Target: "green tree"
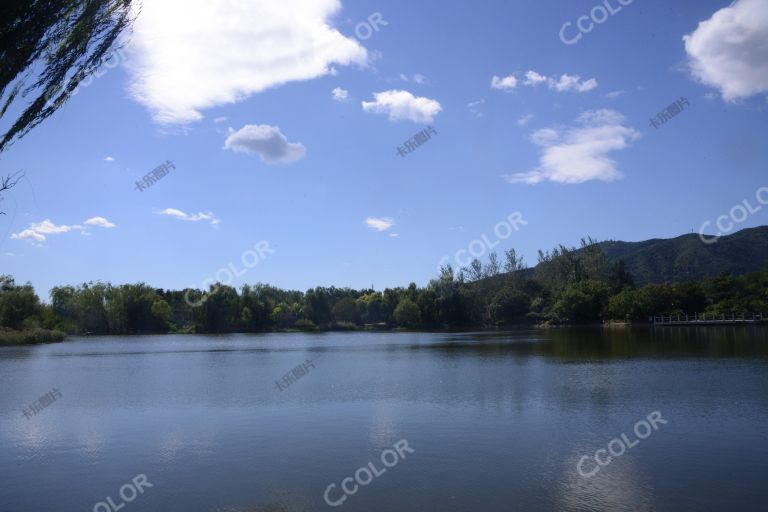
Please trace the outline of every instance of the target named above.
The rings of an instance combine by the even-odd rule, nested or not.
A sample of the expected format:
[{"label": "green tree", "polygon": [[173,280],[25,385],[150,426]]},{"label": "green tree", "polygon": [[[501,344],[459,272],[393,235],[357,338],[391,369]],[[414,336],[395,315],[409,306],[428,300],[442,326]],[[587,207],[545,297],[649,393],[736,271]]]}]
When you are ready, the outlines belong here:
[{"label": "green tree", "polygon": [[626,270],[624,260],[618,260],[611,265],[609,273],[608,282],[612,292],[617,293],[624,289],[626,287],[635,288],[634,280],[630,274]]},{"label": "green tree", "polygon": [[590,280],[569,284],[557,298],[552,308],[553,319],[560,323],[592,323],[601,321],[608,295],[608,291],[605,285],[597,281]]},{"label": "green tree", "polygon": [[[675,287],[676,302],[680,310],[685,314],[692,314],[703,311],[707,306],[707,299],[700,283],[692,282],[686,282],[682,283],[678,283]],[[740,298],[746,294],[739,293]]]},{"label": "green tree", "polygon": [[253,319],[253,314],[248,306],[243,306],[241,313],[240,321],[246,331],[250,331],[252,329]]},{"label": "green tree", "polygon": [[647,305],[643,303],[644,296],[640,291],[630,288],[626,288],[609,298],[606,308],[606,314],[609,319],[630,321],[633,320],[645,320],[650,316],[654,313],[648,313]]},{"label": "green tree", "polygon": [[356,318],[356,304],[354,299],[350,297],[345,297],[338,301],[333,308],[333,316],[336,322],[355,322]]},{"label": "green tree", "polygon": [[386,314],[385,314],[382,294],[378,292],[371,292],[358,298],[356,302],[357,313],[362,323],[367,324],[374,324],[386,321]]},{"label": "green tree", "polygon": [[531,302],[529,297],[521,291],[505,287],[500,290],[493,298],[490,308],[491,312],[491,319],[496,323],[511,323],[525,317],[530,310]]},{"label": "green tree", "polygon": [[29,284],[17,286],[14,280],[11,276],[0,276],[0,325],[14,329],[20,329],[23,327],[31,327],[38,321],[37,318],[42,312],[42,307],[33,287]]},{"label": "green tree", "polygon": [[159,332],[168,332],[171,326],[170,320],[172,311],[170,306],[164,299],[156,298],[151,307],[151,311],[156,327]]},{"label": "green tree", "polygon": [[434,322],[443,325],[451,325],[465,323],[467,320],[466,309],[463,302],[463,297],[461,290],[463,283],[455,279],[453,269],[449,264],[441,268],[439,277],[430,281],[427,287],[434,303],[430,309],[433,311],[434,318]]},{"label": "green tree", "polygon": [[202,327],[203,332],[211,332],[218,333],[233,332],[238,325],[241,314],[240,299],[235,288],[217,283],[210,291],[203,307],[205,311],[205,323]]},{"label": "green tree", "polygon": [[479,281],[484,277],[484,273],[482,264],[480,260],[475,258],[471,261],[467,271],[468,277],[470,281]]},{"label": "green tree", "polygon": [[498,260],[498,256],[496,252],[491,252],[489,256],[489,260],[485,267],[484,272],[483,271],[485,277],[493,277],[499,274],[501,269],[501,265]]},{"label": "green tree", "polygon": [[330,294],[328,289],[321,287],[308,290],[306,294],[307,312],[310,319],[317,325],[324,325],[330,323],[333,317],[330,302]]},{"label": "green tree", "polygon": [[287,329],[295,326],[298,319],[297,308],[285,303],[281,303],[273,309],[271,316],[272,316],[272,321],[278,328]]},{"label": "green tree", "polygon": [[526,268],[523,258],[518,256],[515,249],[512,248],[505,251],[504,271],[508,273],[513,273],[517,272]]},{"label": "green tree", "polygon": [[667,284],[650,284],[640,289],[640,297],[639,302],[642,304],[647,304],[649,309],[645,312],[647,316],[677,314],[683,314],[685,313],[677,308],[675,302],[675,295],[673,287]]},{"label": "green tree", "polygon": [[81,287],[77,288],[74,297],[74,305],[77,321],[81,331],[97,334],[106,334],[110,333],[107,312],[105,307],[107,294],[109,287],[102,283],[97,282],[95,283],[85,283]]},{"label": "green tree", "polygon": [[421,324],[421,313],[417,304],[408,298],[403,298],[398,304],[394,312],[394,318],[396,323],[400,326],[411,328],[416,327]]}]

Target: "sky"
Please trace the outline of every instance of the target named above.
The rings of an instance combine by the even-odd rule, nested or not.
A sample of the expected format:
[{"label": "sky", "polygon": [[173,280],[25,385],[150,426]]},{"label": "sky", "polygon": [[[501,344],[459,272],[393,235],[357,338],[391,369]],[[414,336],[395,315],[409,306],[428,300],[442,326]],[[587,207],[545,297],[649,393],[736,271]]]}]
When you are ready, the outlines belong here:
[{"label": "sky", "polygon": [[[389,287],[428,283],[440,262],[465,263],[470,253],[485,261],[490,250],[516,249],[533,266],[538,249],[577,244],[581,238],[635,241],[693,233],[721,234],[768,223],[768,209],[758,201],[768,182],[768,0],[487,0],[480,2],[337,0],[147,0],[122,48],[56,113],[0,155],[0,173],[24,172],[24,179],[0,201],[0,272],[33,285],[44,300],[53,286],[98,281],[116,284],[143,282],[159,288],[206,287],[214,278],[235,286],[260,282],[302,291],[314,286]],[[746,200],[751,206],[747,217],[732,209]],[[3,132],[16,111],[0,121]]]}]

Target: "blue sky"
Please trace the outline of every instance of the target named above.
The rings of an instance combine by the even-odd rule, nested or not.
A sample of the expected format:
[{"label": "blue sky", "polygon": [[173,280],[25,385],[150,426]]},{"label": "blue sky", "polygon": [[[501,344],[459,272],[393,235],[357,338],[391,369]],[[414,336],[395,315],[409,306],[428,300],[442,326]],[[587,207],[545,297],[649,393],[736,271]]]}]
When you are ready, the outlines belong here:
[{"label": "blue sky", "polygon": [[[65,107],[0,156],[3,175],[23,169],[26,178],[3,198],[0,223],[2,272],[32,283],[43,297],[52,286],[92,281],[145,282],[164,289],[197,286],[231,263],[243,273],[232,284],[263,282],[297,290],[322,285],[381,288],[429,281],[438,262],[484,235],[493,240],[494,226],[516,211],[528,222],[494,249],[516,248],[533,265],[537,250],[577,242],[582,236],[633,241],[695,232],[767,185],[768,0],[649,1],[516,0],[473,3],[305,0],[230,3],[147,0],[118,64],[79,90]],[[241,255],[263,239],[274,252],[253,268],[243,269]],[[577,37],[579,16],[603,16],[600,6],[616,11],[599,24],[582,18],[582,27],[594,27],[574,44],[565,44],[558,35],[566,22],[565,39]],[[176,167],[148,189],[139,192],[134,183],[167,160]],[[654,129],[649,120],[682,97],[689,102],[678,115]],[[403,158],[396,149],[430,125],[437,133]],[[739,229],[768,223],[767,207],[737,225]],[[372,16],[383,21],[376,32],[357,25]]]}]

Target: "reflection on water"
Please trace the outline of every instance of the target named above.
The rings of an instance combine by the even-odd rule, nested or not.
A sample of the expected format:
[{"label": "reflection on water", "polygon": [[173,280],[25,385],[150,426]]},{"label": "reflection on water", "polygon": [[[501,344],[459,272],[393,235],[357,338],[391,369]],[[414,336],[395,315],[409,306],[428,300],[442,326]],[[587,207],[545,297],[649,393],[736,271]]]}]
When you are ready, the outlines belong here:
[{"label": "reflection on water", "polygon": [[[768,440],[763,432],[768,419],[768,329],[758,327],[666,328],[558,329],[473,333],[343,333],[194,336],[90,337],[47,346],[1,348],[0,356],[0,509],[12,511],[87,511],[137,474],[146,474],[153,485],[130,509],[152,512],[173,510],[230,512],[329,510],[322,498],[326,486],[350,476],[398,440],[406,438],[416,453],[348,498],[342,510],[548,511],[759,510],[768,500]],[[670,423],[588,480],[575,469],[580,456],[590,455],[657,409]],[[24,406],[54,386],[65,396],[28,421],[21,412]],[[281,392],[274,381],[308,358],[317,367]]]},{"label": "reflection on water", "polygon": [[658,510],[653,498],[652,490],[643,475],[642,471],[631,463],[620,465],[606,474],[604,478],[583,478],[577,473],[572,470],[578,460],[584,454],[578,453],[572,456],[563,467],[563,480],[559,486],[560,500],[557,510],[602,510],[634,512],[642,512]]},{"label": "reflection on water", "polygon": [[547,356],[572,361],[624,358],[734,357],[768,357],[768,328],[754,327],[673,327],[639,328],[618,327],[601,329],[587,328],[552,328],[545,331],[529,331],[525,337],[508,333],[474,333],[470,335],[460,334],[449,337],[445,342],[431,345],[412,345],[413,349],[438,348],[449,350],[473,350],[491,355],[507,353],[528,356]]}]

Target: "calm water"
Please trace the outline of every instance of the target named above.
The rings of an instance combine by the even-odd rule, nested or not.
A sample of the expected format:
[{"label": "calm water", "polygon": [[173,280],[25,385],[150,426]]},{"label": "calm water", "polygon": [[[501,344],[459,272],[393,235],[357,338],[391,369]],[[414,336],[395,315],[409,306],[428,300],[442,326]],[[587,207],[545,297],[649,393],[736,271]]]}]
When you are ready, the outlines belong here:
[{"label": "calm water", "polygon": [[[141,473],[151,485],[121,512],[272,511],[338,510],[349,511],[681,511],[764,510],[768,509],[768,330],[759,328],[668,329],[658,330],[563,330],[465,334],[363,333],[71,338],[66,344],[0,349],[0,512],[89,512],[109,495],[120,508],[119,488]],[[636,443],[633,427],[655,410],[668,422],[588,479],[579,475],[576,464],[624,433]],[[414,451],[334,509],[322,497],[329,484],[336,483],[330,499],[339,499],[341,481],[372,461],[381,468],[381,453],[403,438]],[[274,381],[308,359],[316,367],[282,392]],[[29,420],[21,411],[54,387],[62,396]],[[597,466],[592,458],[583,465],[584,472]]]}]

